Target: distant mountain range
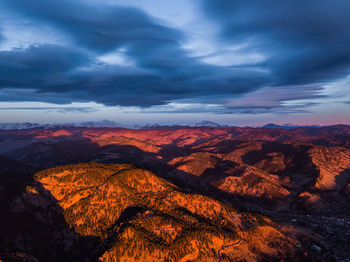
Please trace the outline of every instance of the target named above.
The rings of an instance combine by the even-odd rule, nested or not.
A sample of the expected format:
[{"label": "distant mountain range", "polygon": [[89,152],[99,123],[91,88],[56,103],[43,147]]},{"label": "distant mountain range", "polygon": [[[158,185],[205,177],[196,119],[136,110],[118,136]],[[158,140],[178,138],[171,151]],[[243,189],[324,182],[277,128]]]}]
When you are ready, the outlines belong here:
[{"label": "distant mountain range", "polygon": [[56,123],[52,124],[48,123],[32,123],[28,122],[16,123],[0,123],[0,129],[5,130],[11,130],[30,129],[41,128],[45,129],[58,128],[79,127],[96,128],[124,128],[145,129],[149,129],[165,128],[173,127],[171,128],[184,127],[201,127],[214,128],[218,128],[231,127],[227,125],[221,125],[217,123],[205,120],[201,122],[197,123],[193,123],[186,125],[168,125],[152,124],[148,124],[143,126],[137,125],[133,126],[123,125],[123,124],[108,120],[103,120],[101,121],[89,121],[77,123]]},{"label": "distant mountain range", "polygon": [[56,123],[52,124],[48,123],[32,123],[28,122],[10,123],[0,123],[0,129],[5,130],[13,130],[28,129],[41,128],[46,129],[57,128],[78,127],[98,128],[105,127],[109,128],[126,127],[128,126],[126,126],[116,122],[107,120],[104,120],[100,121],[89,121],[77,123]]},{"label": "distant mountain range", "polygon": [[203,127],[214,128],[218,128],[231,127],[228,125],[222,125],[211,121],[203,120],[204,121],[197,123],[188,125],[191,127]]},{"label": "distant mountain range", "polygon": [[168,125],[152,124],[148,124],[144,126],[140,127],[141,126],[135,126],[135,128],[140,129],[155,129],[174,128],[191,127],[195,127],[214,128],[225,128],[234,127],[232,126],[227,125],[223,125],[210,121],[204,120],[201,122],[196,123],[192,123],[185,125]]},{"label": "distant mountain range", "polygon": [[[88,121],[76,123],[33,123],[29,122],[7,123],[0,123],[0,130],[11,130],[32,129],[39,128],[43,129],[62,128],[76,127],[97,128],[121,128],[144,129],[158,129],[171,128],[194,127],[217,128],[231,128],[236,126],[230,125],[225,125],[206,120],[196,123],[192,123],[185,125],[165,125],[157,124],[137,125],[131,126],[108,120],[103,120],[99,121]],[[278,129],[291,130],[295,129],[299,127],[320,127],[316,125],[301,125],[285,124],[281,125],[270,123],[258,128]]]}]

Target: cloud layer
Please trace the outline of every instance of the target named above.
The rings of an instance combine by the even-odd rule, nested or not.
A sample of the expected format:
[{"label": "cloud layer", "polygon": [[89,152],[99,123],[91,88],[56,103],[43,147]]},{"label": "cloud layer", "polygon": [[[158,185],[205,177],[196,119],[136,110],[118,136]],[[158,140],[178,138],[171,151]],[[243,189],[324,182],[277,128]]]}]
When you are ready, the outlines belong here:
[{"label": "cloud layer", "polygon": [[221,0],[215,1],[205,0],[204,11],[216,22],[220,24],[222,40],[234,43],[243,43],[250,42],[249,48],[253,48],[258,52],[264,54],[267,58],[261,65],[271,71],[271,76],[274,85],[289,85],[318,83],[343,77],[349,73],[350,63],[350,31],[349,27],[350,21],[350,2],[345,0],[330,1],[324,0],[313,0],[309,1],[295,0],[280,1],[268,0],[255,1],[251,0],[241,0],[231,1]]},{"label": "cloud layer", "polygon": [[[184,46],[189,36],[180,29],[172,27],[165,21],[154,18],[139,8],[116,5],[107,5],[100,2],[72,0],[29,1],[11,0],[0,3],[4,17],[11,17],[7,23],[37,24],[47,27],[62,40],[55,43],[31,40],[35,44],[0,51],[0,101],[40,101],[60,104],[65,103],[91,101],[110,106],[128,106],[151,107],[177,102],[188,103],[217,104],[219,109],[226,108],[227,112],[257,113],[269,111],[289,113],[305,109],[315,104],[307,102],[292,106],[285,102],[296,100],[315,99],[322,97],[319,93],[322,85],[347,76],[350,68],[350,2],[343,0],[332,2],[324,0],[299,1],[247,0],[203,0],[198,12],[210,23],[215,24],[216,32],[210,32],[227,50],[222,53],[227,55],[233,47],[239,50],[241,59],[253,53],[259,57],[253,63],[219,62],[194,56]],[[0,29],[0,43],[7,40]]]}]

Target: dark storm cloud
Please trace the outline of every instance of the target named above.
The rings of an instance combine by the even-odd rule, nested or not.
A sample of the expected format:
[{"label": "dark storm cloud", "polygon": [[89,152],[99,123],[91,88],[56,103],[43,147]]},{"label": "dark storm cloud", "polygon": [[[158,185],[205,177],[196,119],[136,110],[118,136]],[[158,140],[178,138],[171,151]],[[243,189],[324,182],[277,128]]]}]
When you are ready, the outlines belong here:
[{"label": "dark storm cloud", "polygon": [[[239,74],[232,72],[226,74],[218,72],[208,71],[206,66],[197,66],[205,76],[197,75],[195,71],[193,76],[188,75],[185,79],[177,79],[183,67],[170,72],[153,72],[141,71],[134,68],[124,68],[116,66],[108,66],[97,61],[90,57],[86,52],[73,47],[68,47],[56,45],[41,45],[27,48],[0,52],[0,86],[3,90],[0,100],[5,101],[41,101],[59,103],[68,103],[72,101],[95,101],[106,105],[139,106],[161,105],[173,99],[179,99],[204,95],[217,94],[218,91],[225,93],[235,93],[246,92],[251,88],[259,85],[256,77],[249,79],[242,78]],[[243,81],[250,84],[249,89],[244,85]],[[80,69],[85,67],[91,67],[91,69]],[[232,85],[235,78],[237,83]],[[215,77],[223,79],[218,81]],[[26,89],[31,91],[21,92]]]},{"label": "dark storm cloud", "polygon": [[39,46],[32,46],[26,49],[17,49],[9,51],[0,51],[0,87],[33,88],[50,88],[56,85],[64,84],[70,71],[79,66],[89,62],[89,58],[82,53],[73,48],[55,45],[43,45]]},{"label": "dark storm cloud", "polygon": [[271,71],[273,80],[275,85],[307,84],[335,79],[343,76],[349,72],[350,64],[350,2],[346,0],[331,1],[327,0],[286,0],[282,1],[270,0],[237,0],[233,1],[227,0],[206,0],[204,6],[207,14],[221,25],[223,38],[232,43],[251,43],[250,47],[259,52],[266,54],[267,58],[262,64]]},{"label": "dark storm cloud", "polygon": [[128,7],[99,5],[88,5],[78,1],[43,1],[39,0],[25,1],[14,0],[6,3],[7,6],[31,19],[51,25],[60,30],[69,34],[69,37],[79,45],[97,53],[107,53],[122,48],[126,50],[126,54],[133,58],[139,66],[155,70],[162,75],[172,80],[187,80],[197,76],[215,73],[215,68],[204,65],[193,58],[189,58],[182,48],[181,49],[178,42],[184,40],[182,32],[159,24],[157,21],[138,9]]},{"label": "dark storm cloud", "polygon": [[13,9],[34,20],[40,21],[52,25],[65,32],[69,32],[71,37],[81,45],[100,52],[112,51],[116,48],[132,42],[147,40],[157,45],[172,44],[176,44],[175,39],[179,41],[183,35],[179,31],[160,25],[145,13],[140,10],[134,8],[117,6],[108,6],[101,4],[88,5],[82,1],[61,1],[57,0],[43,1],[39,0],[25,1],[16,0],[5,3]]},{"label": "dark storm cloud", "polygon": [[[2,4],[7,8],[31,21],[48,25],[61,32],[74,43],[68,47],[41,45],[22,50],[16,50],[0,53],[0,86],[4,88],[30,88],[36,90],[32,95],[36,101],[53,101],[52,97],[45,98],[42,94],[47,93],[60,93],[60,101],[95,101],[106,105],[139,106],[161,105],[173,100],[222,93],[222,95],[250,92],[266,83],[267,79],[263,73],[251,71],[247,69],[228,69],[203,63],[197,59],[189,56],[178,44],[185,38],[180,31],[164,26],[141,11],[134,8],[101,5],[91,6],[78,1],[43,1],[39,0],[27,1],[12,0]],[[125,55],[136,63],[135,67],[117,66],[106,65],[96,60],[97,55],[106,54],[114,51],[121,47]]]},{"label": "dark storm cloud", "polygon": [[[141,11],[134,8],[115,6],[97,5],[93,6],[79,1],[43,1],[39,0],[27,1],[14,0],[3,3],[4,7],[34,22],[47,24],[62,33],[73,42],[68,47],[40,45],[21,50],[16,50],[0,53],[0,86],[8,89],[29,88],[35,90],[32,99],[43,101],[53,101],[52,97],[43,97],[42,93],[60,93],[60,101],[71,98],[71,101],[95,101],[106,105],[139,106],[148,106],[165,104],[170,101],[189,97],[193,98],[221,93],[222,95],[231,94],[245,93],[258,88],[268,81],[264,73],[252,71],[248,69],[228,69],[203,63],[197,59],[189,56],[180,46],[179,42],[185,40],[182,32],[162,25],[156,20]],[[123,55],[135,62],[135,67],[106,65],[96,60],[96,56],[109,53],[119,49],[123,49]]]},{"label": "dark storm cloud", "polygon": [[[13,19],[18,18],[34,24],[42,24],[64,38],[60,44],[37,44],[21,49],[14,49],[10,51],[0,51],[0,101],[42,101],[60,104],[73,102],[93,101],[107,105],[136,106],[146,107],[166,104],[170,101],[185,100],[193,102],[225,104],[227,99],[251,93],[267,86],[276,86],[276,94],[281,86],[303,85],[304,89],[298,88],[298,99],[309,98],[317,98],[316,91],[307,85],[334,79],[344,75],[348,70],[350,63],[350,34],[347,28],[350,21],[348,17],[349,5],[344,1],[333,2],[321,0],[299,1],[278,1],[226,0],[204,1],[204,6],[207,14],[221,25],[223,37],[227,43],[242,44],[248,43],[249,51],[264,54],[266,58],[263,62],[233,66],[217,66],[204,63],[200,59],[189,55],[181,45],[187,38],[180,30],[169,27],[136,8],[108,5],[97,2],[93,5],[83,1],[71,0],[33,0],[29,1],[11,0],[0,3],[1,10],[15,14]],[[254,110],[269,110],[282,107],[273,90],[269,101],[262,92],[256,96],[256,100],[263,99],[269,102],[259,106],[253,103],[249,106],[227,105],[228,110],[241,109],[248,113],[250,108]],[[97,57],[118,52],[133,62],[129,64],[112,65],[102,62]],[[294,100],[296,96],[283,96],[283,101]]]},{"label": "dark storm cloud", "polygon": [[63,113],[70,112],[76,112],[85,113],[94,112],[95,110],[90,107],[0,107],[0,110],[6,110],[4,111],[15,110],[25,110],[25,111],[30,110],[34,110],[43,111],[41,110],[50,111],[55,111]]}]

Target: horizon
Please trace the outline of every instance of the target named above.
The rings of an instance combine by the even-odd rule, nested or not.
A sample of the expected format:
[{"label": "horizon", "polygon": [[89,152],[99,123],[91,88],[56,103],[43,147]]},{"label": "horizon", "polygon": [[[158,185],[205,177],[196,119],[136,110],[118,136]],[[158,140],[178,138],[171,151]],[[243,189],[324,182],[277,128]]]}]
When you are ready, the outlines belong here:
[{"label": "horizon", "polygon": [[[95,120],[72,122],[0,122],[0,126],[7,126],[17,125],[19,126],[25,124],[34,125],[38,125],[38,128],[42,128],[46,125],[52,128],[60,128],[66,126],[78,127],[99,128],[112,128],[139,129],[157,127],[180,127],[199,128],[203,127],[216,128],[262,128],[266,127],[270,125],[274,125],[278,128],[292,127],[291,129],[302,127],[309,127],[316,128],[338,126],[350,126],[350,124],[339,123],[329,124],[312,124],[282,123],[267,122],[256,125],[237,125],[226,123],[219,123],[209,120],[204,119],[200,121],[196,122],[178,123],[172,123],[170,122],[166,123],[146,122],[146,124],[127,124],[106,119],[100,120]],[[219,127],[209,127],[210,124],[219,125]],[[29,128],[20,127],[17,129],[25,129]],[[95,124],[97,126],[92,126]]]},{"label": "horizon", "polygon": [[239,126],[261,126],[269,123],[301,125],[321,125],[350,124],[350,31],[347,26],[350,22],[350,3],[344,0],[333,3],[323,0],[301,3],[290,0],[271,5],[270,1],[181,0],[174,2],[155,0],[115,0],[73,0],[29,1],[12,0],[0,2],[0,16],[3,22],[0,29],[0,123],[19,122],[44,123],[59,123],[109,120],[129,125],[164,124],[181,125],[208,120],[216,123]]}]

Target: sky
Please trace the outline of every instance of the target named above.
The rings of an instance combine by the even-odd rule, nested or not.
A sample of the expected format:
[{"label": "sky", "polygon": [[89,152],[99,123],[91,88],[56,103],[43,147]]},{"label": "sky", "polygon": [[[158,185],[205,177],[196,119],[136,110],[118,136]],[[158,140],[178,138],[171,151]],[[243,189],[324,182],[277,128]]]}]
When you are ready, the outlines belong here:
[{"label": "sky", "polygon": [[223,124],[240,125],[260,125],[272,122],[279,124],[288,123],[296,124],[325,125],[342,123],[350,125],[350,2],[346,0],[234,0],[39,0],[1,0],[0,8],[0,122],[38,122],[43,123],[92,121],[106,119],[130,125],[151,123],[170,124],[184,124],[208,120]]}]

